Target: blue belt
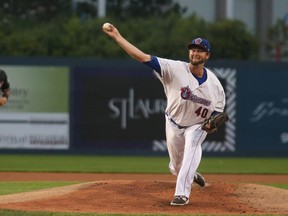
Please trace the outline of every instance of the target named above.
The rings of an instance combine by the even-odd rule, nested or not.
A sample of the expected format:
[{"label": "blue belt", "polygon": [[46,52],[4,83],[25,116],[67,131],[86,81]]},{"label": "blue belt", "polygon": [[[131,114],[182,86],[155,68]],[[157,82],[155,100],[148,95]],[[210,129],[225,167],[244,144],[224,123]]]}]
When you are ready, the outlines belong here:
[{"label": "blue belt", "polygon": [[176,126],[177,126],[178,129],[185,129],[189,127],[187,126],[182,126],[178,124],[169,116],[167,112],[165,112],[165,113],[170,121]]}]

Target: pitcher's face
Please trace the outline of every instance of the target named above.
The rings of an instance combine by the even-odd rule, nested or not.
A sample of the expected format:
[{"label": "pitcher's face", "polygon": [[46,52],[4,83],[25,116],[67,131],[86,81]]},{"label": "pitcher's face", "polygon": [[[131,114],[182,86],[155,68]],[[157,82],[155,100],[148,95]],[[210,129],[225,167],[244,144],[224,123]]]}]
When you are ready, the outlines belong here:
[{"label": "pitcher's face", "polygon": [[195,66],[205,63],[209,58],[210,57],[210,53],[205,51],[205,50],[198,48],[191,48],[189,51],[189,60],[192,65]]}]

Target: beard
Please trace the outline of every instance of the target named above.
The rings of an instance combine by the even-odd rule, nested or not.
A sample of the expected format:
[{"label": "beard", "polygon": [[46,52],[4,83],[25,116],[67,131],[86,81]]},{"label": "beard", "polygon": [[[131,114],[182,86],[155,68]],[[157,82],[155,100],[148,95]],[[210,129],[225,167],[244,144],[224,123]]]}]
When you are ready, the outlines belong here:
[{"label": "beard", "polygon": [[200,60],[196,62],[195,62],[192,60],[190,60],[190,62],[193,66],[197,66],[206,62],[208,60],[206,59],[202,59]]}]

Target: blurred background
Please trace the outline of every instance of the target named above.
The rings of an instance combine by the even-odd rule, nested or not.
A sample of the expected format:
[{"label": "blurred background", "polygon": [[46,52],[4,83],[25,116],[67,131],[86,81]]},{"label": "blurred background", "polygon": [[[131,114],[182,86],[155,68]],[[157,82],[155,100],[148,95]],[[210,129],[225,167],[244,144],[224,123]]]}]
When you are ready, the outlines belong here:
[{"label": "blurred background", "polygon": [[101,31],[103,22],[109,22],[115,25],[124,37],[147,53],[161,57],[187,61],[187,45],[194,37],[206,37],[212,45],[212,53],[207,65],[219,78],[225,89],[227,97],[226,111],[231,119],[217,134],[209,135],[203,145],[204,156],[288,156],[288,90],[286,82],[288,78],[288,7],[287,0],[110,0],[2,0],[0,4],[0,67],[6,71],[11,85],[11,94],[8,105],[0,108],[0,153],[14,152],[81,153],[124,155],[167,155],[164,126],[164,114],[166,102],[161,83],[153,75],[149,68],[133,60],[110,38]]}]

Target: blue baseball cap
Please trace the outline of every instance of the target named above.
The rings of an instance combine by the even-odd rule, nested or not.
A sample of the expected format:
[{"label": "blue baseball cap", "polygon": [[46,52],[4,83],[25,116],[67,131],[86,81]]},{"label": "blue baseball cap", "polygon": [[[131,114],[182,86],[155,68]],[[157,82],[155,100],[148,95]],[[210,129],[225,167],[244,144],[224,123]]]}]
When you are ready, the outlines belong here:
[{"label": "blue baseball cap", "polygon": [[193,39],[191,43],[188,46],[189,50],[190,49],[193,47],[199,47],[203,49],[207,52],[210,52],[211,48],[210,43],[208,42],[209,41],[203,38],[196,38],[194,39]]}]

